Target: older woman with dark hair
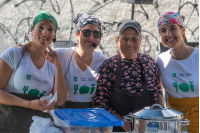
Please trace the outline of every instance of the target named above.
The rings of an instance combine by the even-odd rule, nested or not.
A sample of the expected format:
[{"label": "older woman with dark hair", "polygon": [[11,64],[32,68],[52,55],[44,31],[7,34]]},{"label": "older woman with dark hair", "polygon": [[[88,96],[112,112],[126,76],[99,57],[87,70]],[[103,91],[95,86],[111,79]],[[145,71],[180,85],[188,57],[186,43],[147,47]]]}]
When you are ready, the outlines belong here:
[{"label": "older woman with dark hair", "polygon": [[159,67],[162,75],[162,79],[163,85],[166,91],[167,97],[167,106],[171,108],[179,111],[184,113],[184,118],[190,120],[190,124],[187,128],[189,133],[199,133],[199,49],[188,46],[185,40],[185,27],[183,21],[183,16],[177,13],[173,12],[167,12],[160,16],[158,23],[158,28],[161,39],[164,46],[170,48],[168,51],[164,52],[158,56],[157,61]]},{"label": "older woman with dark hair", "polygon": [[[94,96],[94,107],[103,108],[116,116],[123,121],[123,116],[127,115],[131,112],[138,110],[145,106],[150,106],[153,104],[158,103],[162,104],[162,92],[160,82],[160,72],[156,63],[154,59],[147,55],[139,53],[141,42],[141,26],[137,21],[133,20],[124,19],[118,23],[117,28],[118,36],[116,40],[120,50],[120,53],[106,60],[101,66],[99,73],[98,85],[97,90]],[[120,127],[114,127],[114,131],[123,131],[130,132],[130,122],[124,122],[124,126]]]}]

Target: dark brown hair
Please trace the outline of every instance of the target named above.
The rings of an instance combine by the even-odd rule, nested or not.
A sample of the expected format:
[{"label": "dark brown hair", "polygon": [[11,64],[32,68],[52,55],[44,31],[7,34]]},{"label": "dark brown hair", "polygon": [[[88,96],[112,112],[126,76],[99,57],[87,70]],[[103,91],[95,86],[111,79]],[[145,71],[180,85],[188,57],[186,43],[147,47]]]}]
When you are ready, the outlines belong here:
[{"label": "dark brown hair", "polygon": [[26,52],[28,51],[29,43],[28,43],[24,45],[18,44],[14,47],[23,47],[22,50],[22,57],[25,53]]}]

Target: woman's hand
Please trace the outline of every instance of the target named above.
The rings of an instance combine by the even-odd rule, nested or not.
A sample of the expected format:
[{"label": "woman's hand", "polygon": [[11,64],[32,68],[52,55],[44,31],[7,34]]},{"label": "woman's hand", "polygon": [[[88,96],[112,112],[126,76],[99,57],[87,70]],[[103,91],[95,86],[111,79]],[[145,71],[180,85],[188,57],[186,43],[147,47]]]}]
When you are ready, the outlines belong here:
[{"label": "woman's hand", "polygon": [[46,59],[47,61],[52,63],[55,67],[55,72],[54,87],[52,92],[53,96],[57,90],[57,99],[58,97],[56,104],[60,106],[66,101],[67,93],[67,91],[64,77],[62,67],[62,65],[58,55],[57,56],[57,52],[52,50],[50,46],[46,44],[47,48],[48,48],[49,52],[46,50],[43,52],[46,57]]},{"label": "woman's hand", "polygon": [[30,105],[30,109],[42,111],[47,110],[53,109],[51,108],[55,105],[55,101],[53,102],[49,105],[46,105],[50,102],[47,100],[34,100],[28,103],[30,104],[29,107]]},{"label": "woman's hand", "polygon": [[58,67],[62,66],[59,58],[56,52],[57,51],[53,51],[50,46],[47,46],[47,47],[49,51],[49,52],[46,50],[43,52],[46,57],[46,61],[50,62],[56,67]]}]

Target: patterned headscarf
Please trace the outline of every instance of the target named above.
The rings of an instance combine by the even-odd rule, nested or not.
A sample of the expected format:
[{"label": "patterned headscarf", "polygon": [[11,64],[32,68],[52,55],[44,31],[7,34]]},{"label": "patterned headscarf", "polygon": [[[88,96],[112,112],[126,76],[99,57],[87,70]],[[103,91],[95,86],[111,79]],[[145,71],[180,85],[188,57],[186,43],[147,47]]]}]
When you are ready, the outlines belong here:
[{"label": "patterned headscarf", "polygon": [[36,13],[32,20],[31,24],[31,28],[30,31],[32,31],[33,27],[40,21],[44,20],[48,20],[52,22],[55,28],[55,33],[57,30],[57,26],[58,28],[57,23],[57,22],[55,18],[50,14],[49,13],[42,10],[41,10],[37,12],[37,15]]},{"label": "patterned headscarf", "polygon": [[[160,17],[158,21],[158,29],[159,31],[160,27],[166,24],[171,23],[177,24],[185,28],[185,25],[183,23],[185,18],[184,16],[174,12],[167,12],[162,15]],[[188,44],[187,39],[184,35],[184,41],[187,46]]]},{"label": "patterned headscarf", "polygon": [[77,18],[72,21],[76,24],[75,25],[76,31],[78,31],[83,27],[88,24],[93,24],[97,26],[100,30],[101,32],[101,24],[99,20],[93,16],[87,14],[81,13],[80,12],[77,16]]},{"label": "patterned headscarf", "polygon": [[166,24],[171,23],[177,24],[183,27],[185,27],[183,23],[185,17],[180,15],[180,14],[173,12],[167,12],[162,15],[160,17],[158,21],[158,29],[160,29],[160,27]]}]

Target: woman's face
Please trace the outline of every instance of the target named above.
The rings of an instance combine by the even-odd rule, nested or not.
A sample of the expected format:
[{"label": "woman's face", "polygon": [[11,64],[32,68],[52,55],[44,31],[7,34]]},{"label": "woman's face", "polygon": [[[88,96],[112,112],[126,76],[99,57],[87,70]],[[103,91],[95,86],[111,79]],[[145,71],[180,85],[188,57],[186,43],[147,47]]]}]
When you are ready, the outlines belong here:
[{"label": "woman's face", "polygon": [[180,28],[179,25],[171,23],[169,24],[168,24],[161,26],[159,31],[160,33],[161,39],[164,44],[165,45],[170,48],[174,48],[181,45],[181,43],[182,45],[184,41],[185,29],[186,28]]},{"label": "woman's face", "polygon": [[32,38],[32,42],[33,42],[38,45],[41,46],[45,47],[46,49],[46,45],[50,45],[52,43],[55,33],[55,28],[51,21],[47,20],[43,20],[41,21],[36,24],[31,32]]},{"label": "woman's face", "polygon": [[139,51],[140,46],[141,42],[141,38],[139,34],[131,28],[129,28],[125,29],[120,35],[118,40],[117,38],[117,43],[120,49],[122,57],[124,58],[131,59],[135,58],[135,56]]},{"label": "woman's face", "polygon": [[[76,36],[79,46],[80,47],[85,50],[92,50],[96,49],[92,46],[93,43],[98,44],[99,44],[100,40],[101,33],[99,29],[96,25],[92,24],[87,24],[87,25],[83,27],[80,31],[81,32],[76,32]],[[95,33],[95,37],[99,37],[97,36],[100,35],[99,38],[94,38],[93,34],[94,35]],[[86,35],[87,33],[88,37],[83,36]],[[89,36],[90,31],[91,33]]]}]

